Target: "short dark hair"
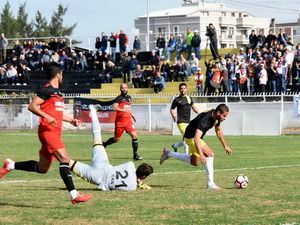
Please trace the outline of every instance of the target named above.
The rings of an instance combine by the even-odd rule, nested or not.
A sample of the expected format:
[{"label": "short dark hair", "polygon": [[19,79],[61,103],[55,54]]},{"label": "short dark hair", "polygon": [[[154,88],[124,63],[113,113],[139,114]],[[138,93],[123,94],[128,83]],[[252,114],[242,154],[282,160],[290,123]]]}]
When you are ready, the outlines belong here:
[{"label": "short dark hair", "polygon": [[141,163],[143,164],[139,165],[136,171],[136,175],[138,179],[143,179],[152,174],[153,172],[153,167],[150,165],[146,163]]},{"label": "short dark hair", "polygon": [[59,63],[55,62],[49,62],[44,64],[44,69],[46,73],[47,79],[48,80],[50,80],[54,78],[58,73],[62,72],[62,69]]},{"label": "short dark hair", "polygon": [[220,112],[222,114],[225,112],[229,112],[229,109],[227,105],[225,104],[220,104],[216,107],[215,111],[218,112]]},{"label": "short dark hair", "polygon": [[187,84],[185,83],[180,83],[179,86],[179,90],[182,86],[186,86],[187,88]]}]

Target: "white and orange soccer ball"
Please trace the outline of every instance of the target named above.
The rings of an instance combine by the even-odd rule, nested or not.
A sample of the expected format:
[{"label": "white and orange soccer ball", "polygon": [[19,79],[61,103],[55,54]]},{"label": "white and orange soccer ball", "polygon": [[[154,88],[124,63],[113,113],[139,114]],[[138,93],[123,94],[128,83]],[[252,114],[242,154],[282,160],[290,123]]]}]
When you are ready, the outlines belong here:
[{"label": "white and orange soccer ball", "polygon": [[234,183],[235,187],[239,189],[245,189],[247,186],[249,182],[249,181],[248,177],[242,174],[241,174],[237,176],[236,177]]}]

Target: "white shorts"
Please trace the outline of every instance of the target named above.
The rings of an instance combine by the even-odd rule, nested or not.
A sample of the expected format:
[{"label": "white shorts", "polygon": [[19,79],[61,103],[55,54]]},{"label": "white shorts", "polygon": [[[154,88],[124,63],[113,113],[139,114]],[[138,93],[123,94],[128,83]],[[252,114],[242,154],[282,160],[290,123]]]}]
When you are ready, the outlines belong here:
[{"label": "white shorts", "polygon": [[90,165],[80,162],[76,162],[75,167],[74,165],[73,171],[76,175],[89,182],[98,185],[102,182],[103,174],[104,176],[105,167],[110,167],[110,165],[107,154],[104,147],[101,145],[95,145],[97,146],[93,147],[92,154],[92,161]]}]

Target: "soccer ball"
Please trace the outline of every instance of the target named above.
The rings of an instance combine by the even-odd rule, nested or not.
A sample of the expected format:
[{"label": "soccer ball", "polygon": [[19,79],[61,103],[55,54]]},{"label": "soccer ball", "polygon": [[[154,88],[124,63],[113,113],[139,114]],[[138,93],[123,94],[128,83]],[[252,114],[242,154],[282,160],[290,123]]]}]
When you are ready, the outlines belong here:
[{"label": "soccer ball", "polygon": [[245,189],[247,186],[249,182],[249,181],[248,177],[242,174],[241,174],[237,176],[236,177],[234,183],[235,187],[239,189]]}]

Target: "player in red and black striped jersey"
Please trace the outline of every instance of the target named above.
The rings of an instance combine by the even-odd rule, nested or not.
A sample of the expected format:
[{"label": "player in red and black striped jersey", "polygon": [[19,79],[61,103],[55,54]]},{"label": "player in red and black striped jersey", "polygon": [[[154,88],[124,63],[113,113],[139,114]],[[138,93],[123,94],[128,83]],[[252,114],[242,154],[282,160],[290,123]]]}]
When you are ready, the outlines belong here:
[{"label": "player in red and black striped jersey", "polygon": [[130,135],[132,139],[133,157],[134,160],[139,160],[144,159],[138,155],[138,138],[134,123],[135,123],[135,119],[133,115],[132,114],[131,108],[132,100],[130,95],[128,95],[128,87],[126,83],[122,83],[120,86],[120,90],[121,94],[115,98],[113,106],[113,110],[117,111],[116,112],[115,127],[114,137],[112,137],[105,142],[103,143],[104,147],[105,147],[114,143],[118,143],[120,141],[124,131]]},{"label": "player in red and black striped jersey", "polygon": [[59,88],[62,83],[63,75],[62,69],[58,63],[51,62],[51,63],[45,65],[45,71],[47,75],[48,82],[41,88],[37,91],[37,95],[33,99],[29,105],[28,108],[32,113],[40,117],[40,123],[38,129],[38,135],[42,146],[39,153],[39,161],[29,160],[31,161],[15,162],[9,159],[5,160],[3,167],[0,170],[0,178],[12,170],[21,170],[31,172],[46,173],[50,167],[53,159],[57,159],[60,163],[59,172],[60,170],[60,175],[66,186],[66,187],[70,194],[72,205],[80,202],[84,202],[90,199],[90,195],[81,194],[75,189],[69,168],[70,156],[66,150],[61,136],[62,132],[62,121],[68,122],[77,127],[80,121],[79,121],[63,114],[64,107],[64,100]]}]

